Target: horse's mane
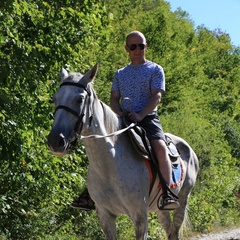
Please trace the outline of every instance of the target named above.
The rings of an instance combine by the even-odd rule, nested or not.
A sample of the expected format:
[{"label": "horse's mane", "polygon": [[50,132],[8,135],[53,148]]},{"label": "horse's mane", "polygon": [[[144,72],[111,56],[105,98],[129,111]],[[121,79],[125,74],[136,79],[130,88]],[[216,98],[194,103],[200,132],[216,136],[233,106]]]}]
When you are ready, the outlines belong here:
[{"label": "horse's mane", "polygon": [[93,103],[91,104],[96,104],[97,101],[99,101],[101,105],[103,110],[104,118],[105,127],[111,131],[116,131],[119,127],[119,120],[117,116],[112,110],[109,106],[99,99],[94,88],[92,83],[89,83],[88,85],[91,92],[93,96]]},{"label": "horse's mane", "polygon": [[106,125],[110,127],[111,129],[111,131],[115,131],[120,128],[120,123],[119,119],[116,114],[112,111],[110,107],[101,101],[100,101],[103,107],[103,109],[105,117]]}]

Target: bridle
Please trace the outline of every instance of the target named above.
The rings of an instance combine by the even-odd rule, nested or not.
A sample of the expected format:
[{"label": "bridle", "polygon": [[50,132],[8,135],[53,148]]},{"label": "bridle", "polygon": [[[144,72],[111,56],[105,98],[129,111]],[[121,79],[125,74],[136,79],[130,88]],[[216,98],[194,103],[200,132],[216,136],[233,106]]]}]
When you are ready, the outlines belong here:
[{"label": "bridle", "polygon": [[[66,141],[65,136],[62,134],[60,134],[64,141],[67,145],[71,145],[71,144],[76,142],[77,138],[78,139],[82,129],[83,125],[83,124],[82,120],[85,114],[81,111],[83,111],[83,107],[81,108],[80,109],[79,113],[67,106],[63,105],[59,105],[55,108],[54,115],[55,115],[58,110],[61,109],[62,109],[70,113],[76,117],[77,117],[77,120],[74,128],[70,136],[68,141]],[[71,82],[63,82],[60,86],[60,88],[64,86],[75,86],[84,89],[87,93],[89,97],[89,102],[90,100],[91,92],[83,85],[79,83]],[[85,97],[84,103],[81,105],[83,106],[85,105],[86,99]],[[90,115],[90,121],[89,126],[91,123],[91,119],[92,117]]]},{"label": "bridle", "polygon": [[[67,142],[64,135],[62,134],[60,134],[60,135],[64,141],[67,146],[73,145],[73,143],[75,143],[78,138],[82,139],[93,138],[102,138],[114,136],[118,135],[126,131],[131,128],[133,128],[136,124],[137,123],[132,123],[128,126],[123,129],[117,131],[109,134],[107,135],[98,135],[80,136],[80,135],[83,125],[82,118],[83,120],[84,114],[82,111],[84,109],[80,109],[79,113],[72,109],[67,106],[63,105],[59,105],[55,108],[54,115],[55,115],[57,110],[62,109],[70,113],[76,117],[77,117],[77,121],[75,125],[74,129],[70,135],[69,139]],[[60,89],[63,86],[75,86],[84,89],[87,93],[89,97],[89,102],[90,100],[91,92],[83,85],[79,83],[71,82],[64,82],[60,85]],[[91,125],[92,117],[92,115],[89,118],[89,126]],[[82,106],[84,106],[86,101],[86,97],[85,100]],[[91,111],[89,112],[92,114]]]}]

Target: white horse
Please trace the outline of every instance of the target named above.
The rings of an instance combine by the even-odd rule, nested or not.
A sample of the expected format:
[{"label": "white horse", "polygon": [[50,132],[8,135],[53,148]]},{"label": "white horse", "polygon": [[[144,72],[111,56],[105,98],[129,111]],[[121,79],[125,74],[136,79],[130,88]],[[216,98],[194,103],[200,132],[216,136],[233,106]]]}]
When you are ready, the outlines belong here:
[{"label": "white horse", "polygon": [[51,152],[57,156],[61,156],[69,152],[69,148],[77,138],[82,136],[89,162],[89,169],[87,181],[87,185],[90,195],[94,202],[101,226],[107,240],[113,240],[117,238],[115,222],[118,215],[125,214],[134,222],[136,240],[146,240],[148,233],[148,212],[153,211],[157,212],[159,220],[166,233],[168,240],[174,240],[179,239],[179,230],[183,222],[186,210],[187,202],[196,180],[198,169],[198,160],[196,155],[190,146],[182,139],[174,135],[168,134],[179,150],[182,161],[182,175],[181,180],[172,191],[179,196],[180,207],[174,210],[172,221],[168,211],[160,211],[157,206],[158,196],[162,193],[158,186],[159,180],[157,179],[149,196],[150,188],[150,181],[151,175],[144,160],[133,148],[127,132],[118,133],[123,128],[121,119],[105,104],[99,100],[92,86],[98,67],[97,64],[83,76],[81,73],[68,73],[64,68],[61,73],[61,85],[59,90],[54,96],[55,108],[55,118],[52,129],[48,137],[48,144]]}]

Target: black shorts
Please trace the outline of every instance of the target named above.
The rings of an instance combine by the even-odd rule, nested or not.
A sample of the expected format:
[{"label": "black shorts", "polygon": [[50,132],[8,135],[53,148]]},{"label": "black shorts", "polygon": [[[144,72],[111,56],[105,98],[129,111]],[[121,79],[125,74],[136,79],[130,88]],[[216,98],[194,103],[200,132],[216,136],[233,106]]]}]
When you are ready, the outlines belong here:
[{"label": "black shorts", "polygon": [[153,114],[151,115],[147,115],[139,124],[146,132],[148,139],[163,139],[165,142],[165,136],[161,125],[160,122],[159,118],[157,114]]}]

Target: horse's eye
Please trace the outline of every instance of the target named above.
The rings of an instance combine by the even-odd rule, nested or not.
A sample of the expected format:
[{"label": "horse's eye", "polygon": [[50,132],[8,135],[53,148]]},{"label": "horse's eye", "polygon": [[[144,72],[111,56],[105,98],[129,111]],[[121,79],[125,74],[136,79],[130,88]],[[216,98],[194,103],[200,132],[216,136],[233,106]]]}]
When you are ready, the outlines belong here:
[{"label": "horse's eye", "polygon": [[82,103],[83,99],[82,97],[81,97],[77,99],[77,103]]},{"label": "horse's eye", "polygon": [[80,95],[78,95],[76,100],[78,104],[79,103],[82,103],[84,99],[84,96]]}]

